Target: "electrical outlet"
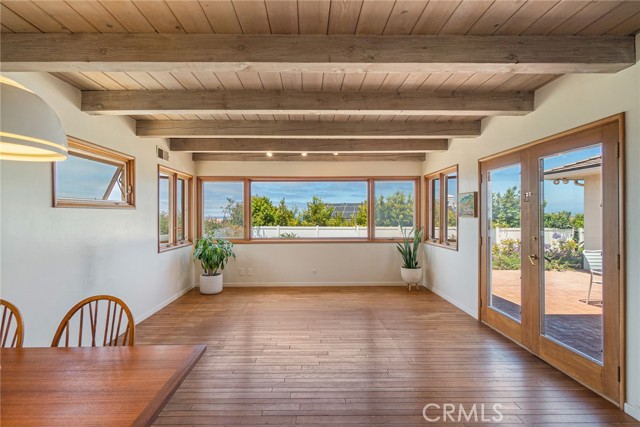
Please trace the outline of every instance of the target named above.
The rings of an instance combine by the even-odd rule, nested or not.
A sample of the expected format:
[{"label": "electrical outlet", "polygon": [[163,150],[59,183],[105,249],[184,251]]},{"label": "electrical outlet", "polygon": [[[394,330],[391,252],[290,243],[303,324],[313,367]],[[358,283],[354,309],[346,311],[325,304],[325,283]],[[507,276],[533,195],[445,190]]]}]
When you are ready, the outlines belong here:
[{"label": "electrical outlet", "polygon": [[244,276],[245,274],[245,268],[239,268],[238,271],[238,275],[240,276]]},{"label": "electrical outlet", "polygon": [[253,276],[253,268],[247,268],[247,275],[249,276]]}]

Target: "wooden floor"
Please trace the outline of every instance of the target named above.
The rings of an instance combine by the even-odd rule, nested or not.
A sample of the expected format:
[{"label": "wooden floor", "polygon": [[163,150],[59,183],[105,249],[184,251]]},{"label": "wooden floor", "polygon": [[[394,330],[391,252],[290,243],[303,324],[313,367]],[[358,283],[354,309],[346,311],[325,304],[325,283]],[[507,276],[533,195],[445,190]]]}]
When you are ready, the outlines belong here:
[{"label": "wooden floor", "polygon": [[203,296],[193,291],[141,323],[136,330],[136,344],[203,343],[209,345],[206,353],[159,416],[155,425],[228,426],[260,425],[349,426],[393,425],[412,426],[439,425],[423,419],[423,407],[431,402],[427,415],[431,419],[444,420],[442,409],[446,403],[456,407],[446,425],[490,425],[479,418],[467,421],[459,409],[461,404],[468,415],[476,404],[478,415],[485,404],[485,419],[499,416],[492,408],[497,402],[504,417],[499,425],[588,426],[621,425],[640,425],[617,408],[430,292],[408,292],[401,287],[345,288],[228,288],[218,296]]}]

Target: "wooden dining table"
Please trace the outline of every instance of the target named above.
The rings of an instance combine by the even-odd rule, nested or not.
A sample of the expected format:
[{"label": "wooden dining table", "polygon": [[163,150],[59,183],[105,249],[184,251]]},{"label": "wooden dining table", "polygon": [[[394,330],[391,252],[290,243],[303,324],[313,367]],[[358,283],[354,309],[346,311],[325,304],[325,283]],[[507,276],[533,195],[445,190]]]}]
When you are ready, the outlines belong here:
[{"label": "wooden dining table", "polygon": [[153,345],[147,346],[84,348],[28,348],[0,350],[0,423],[3,427],[24,426],[70,427],[87,426],[149,426],[206,350],[205,345]]}]

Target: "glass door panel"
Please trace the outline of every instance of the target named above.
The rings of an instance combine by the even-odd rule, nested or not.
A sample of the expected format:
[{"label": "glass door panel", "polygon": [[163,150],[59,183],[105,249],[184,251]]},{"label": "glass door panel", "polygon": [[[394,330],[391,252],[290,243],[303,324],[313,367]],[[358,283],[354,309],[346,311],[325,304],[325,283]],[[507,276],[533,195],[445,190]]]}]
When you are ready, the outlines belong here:
[{"label": "glass door panel", "polygon": [[486,199],[487,215],[488,241],[487,258],[489,262],[487,285],[488,293],[487,297],[489,307],[521,323],[522,293],[522,268],[521,261],[522,257],[521,200],[521,164],[516,164],[488,171]]},{"label": "glass door panel", "polygon": [[569,349],[602,364],[603,358],[603,267],[602,145],[598,144],[539,158],[540,254],[544,254],[544,262],[540,263],[539,282],[541,297],[540,334]]}]

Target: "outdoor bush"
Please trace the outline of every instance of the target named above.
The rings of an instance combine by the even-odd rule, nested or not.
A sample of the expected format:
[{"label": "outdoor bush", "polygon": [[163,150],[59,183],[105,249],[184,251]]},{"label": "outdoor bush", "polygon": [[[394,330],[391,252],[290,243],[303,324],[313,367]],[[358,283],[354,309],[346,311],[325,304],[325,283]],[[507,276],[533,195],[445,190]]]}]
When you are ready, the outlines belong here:
[{"label": "outdoor bush", "polygon": [[[544,255],[546,271],[570,271],[583,268],[583,250],[582,246],[571,239],[567,240],[561,240],[545,246]],[[506,239],[492,246],[492,261],[493,269],[500,270],[519,270],[521,263],[521,244],[520,240],[514,239]]]}]

